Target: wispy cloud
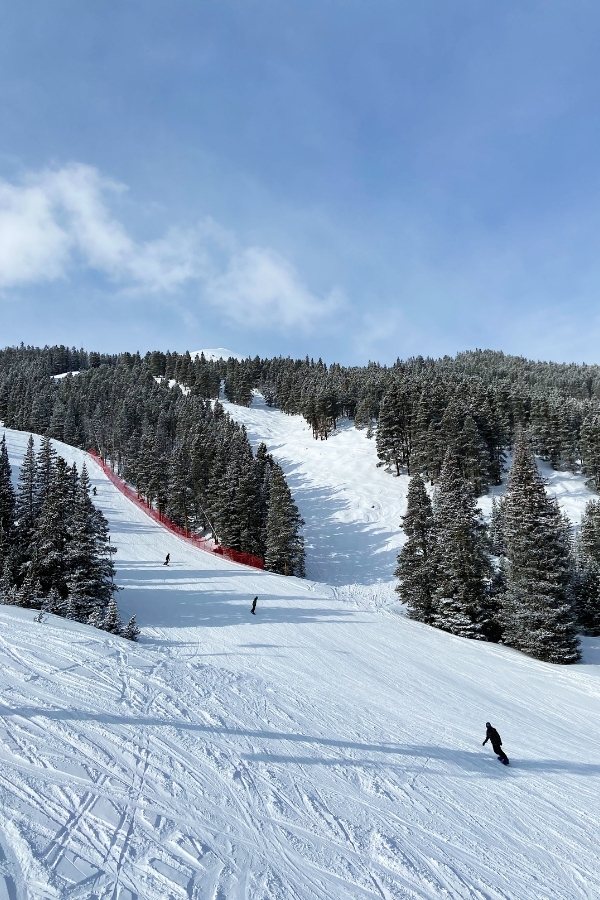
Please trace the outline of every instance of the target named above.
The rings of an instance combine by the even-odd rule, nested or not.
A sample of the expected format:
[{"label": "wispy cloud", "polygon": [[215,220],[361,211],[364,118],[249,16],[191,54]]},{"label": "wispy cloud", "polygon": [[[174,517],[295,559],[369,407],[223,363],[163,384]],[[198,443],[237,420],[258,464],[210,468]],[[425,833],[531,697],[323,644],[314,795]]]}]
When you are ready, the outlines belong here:
[{"label": "wispy cloud", "polygon": [[333,290],[324,297],[317,296],[305,286],[293,266],[284,258],[267,248],[250,247],[235,254],[230,261],[226,271],[210,279],[206,287],[206,297],[213,305],[218,306],[226,317],[239,324],[245,324],[251,317],[254,327],[268,327],[270,322],[278,322],[284,329],[297,328],[307,331],[312,330],[316,321],[330,316],[344,302],[340,290]]},{"label": "wispy cloud", "polygon": [[78,265],[102,274],[112,285],[123,291],[151,293],[170,302],[176,294],[180,308],[202,301],[215,305],[228,320],[251,327],[287,330],[298,327],[308,331],[329,316],[341,303],[341,292],[334,290],[322,297],[309,290],[290,261],[267,247],[240,247],[234,235],[207,217],[191,229],[169,228],[161,238],[138,241],[113,211],[117,198],[127,189],[90,166],[74,164],[57,169],[30,173],[17,184],[0,180],[0,290],[68,278]]}]

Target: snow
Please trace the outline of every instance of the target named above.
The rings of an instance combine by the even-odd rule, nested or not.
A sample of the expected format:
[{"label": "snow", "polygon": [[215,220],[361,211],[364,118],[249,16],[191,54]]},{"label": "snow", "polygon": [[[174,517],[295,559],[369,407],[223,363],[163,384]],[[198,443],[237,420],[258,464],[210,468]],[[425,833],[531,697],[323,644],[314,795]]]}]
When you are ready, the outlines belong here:
[{"label": "snow", "polygon": [[75,376],[79,374],[80,374],[79,370],[75,370],[71,371],[51,376],[55,380],[61,380],[69,376]]},{"label": "snow", "polygon": [[[591,898],[600,896],[597,838],[600,822],[600,639],[585,639],[584,664],[571,667],[546,665],[500,646],[467,641],[407,620],[390,600],[407,482],[376,468],[373,441],[347,426],[326,441],[314,442],[301,419],[270,410],[257,400],[251,409],[227,407],[283,463],[306,521],[310,580],[282,577],[246,568],[198,550],[163,529],[125,499],[89,458],[87,465],[112,531],[123,616],[136,614],[143,631],[138,645],[51,616],[44,624],[33,623],[34,612],[0,606],[0,897],[81,898],[328,900],[363,898]],[[559,474],[551,488],[573,509],[580,509],[587,494],[580,481]],[[501,766],[483,741],[487,719],[499,729],[512,766]],[[29,435],[6,430],[11,465],[17,467]],[[59,453],[80,465],[87,455],[57,442]],[[248,612],[253,595],[259,595],[256,617]],[[173,565],[161,565],[168,551]]]},{"label": "snow", "polygon": [[[167,386],[171,389],[176,386],[180,389],[183,394],[187,396],[190,392],[190,388],[182,384],[178,383],[176,379],[167,379]],[[160,384],[166,380],[164,376],[153,376],[155,381]]]},{"label": "snow", "polygon": [[200,350],[190,352],[190,357],[195,358],[203,353],[205,358],[207,361],[228,360],[229,358],[233,358],[239,361],[244,361],[245,357],[242,356],[225,348],[212,348],[208,349]]}]

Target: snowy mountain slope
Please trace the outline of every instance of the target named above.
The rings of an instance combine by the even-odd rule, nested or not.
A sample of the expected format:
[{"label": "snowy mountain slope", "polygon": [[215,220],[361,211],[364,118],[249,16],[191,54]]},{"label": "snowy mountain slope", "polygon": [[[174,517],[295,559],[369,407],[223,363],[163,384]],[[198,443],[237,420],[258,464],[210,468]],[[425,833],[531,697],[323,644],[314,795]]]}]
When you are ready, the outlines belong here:
[{"label": "snowy mountain slope", "polygon": [[276,409],[268,408],[260,395],[255,395],[252,407],[246,408],[223,401],[224,407],[234,419],[244,425],[254,449],[262,441],[282,467],[299,509],[306,523],[307,575],[313,579],[338,586],[351,585],[371,587],[361,593],[377,595],[376,584],[387,599],[393,599],[393,575],[398,551],[405,539],[400,525],[406,506],[408,479],[405,475],[395,478],[376,466],[375,442],[367,438],[365,432],[344,424],[326,441],[314,440],[310,427],[301,416],[289,416]]},{"label": "snowy mountain slope", "polygon": [[[144,630],[139,646],[54,618],[40,626],[29,611],[0,607],[0,800],[4,813],[0,829],[0,865],[6,897],[282,898],[591,898],[600,894],[596,847],[600,815],[600,740],[593,724],[600,716],[599,641],[587,640],[587,664],[564,669],[533,661],[505,648],[466,641],[424,627],[390,611],[362,609],[338,599],[339,588],[246,569],[195,549],[162,529],[122,497],[92,462],[87,462],[116,547],[121,609],[126,617],[135,611]],[[504,769],[482,743],[486,718],[498,725],[514,766]],[[25,449],[27,435],[6,432],[12,465]],[[66,458],[80,462],[85,454],[58,444]],[[256,618],[248,613],[253,594],[260,595]],[[169,551],[173,566],[160,564]]]},{"label": "snowy mountain slope", "polygon": [[[396,477],[377,466],[375,440],[366,438],[366,432],[342,420],[339,429],[325,441],[313,439],[310,427],[300,415],[289,416],[276,409],[267,407],[261,395],[256,393],[250,409],[223,401],[223,405],[232,418],[244,425],[254,449],[262,441],[282,467],[306,525],[304,529],[307,549],[307,573],[310,578],[337,586],[341,596],[372,605],[396,602],[394,572],[398,550],[405,540],[400,524],[406,508],[406,497],[409,479],[406,475]],[[568,472],[557,472],[541,460],[539,467],[547,483],[547,488],[573,523],[577,525],[589,499],[598,497],[585,486],[583,478]],[[503,484],[478,500],[484,516],[491,514],[492,496],[504,494]]]}]

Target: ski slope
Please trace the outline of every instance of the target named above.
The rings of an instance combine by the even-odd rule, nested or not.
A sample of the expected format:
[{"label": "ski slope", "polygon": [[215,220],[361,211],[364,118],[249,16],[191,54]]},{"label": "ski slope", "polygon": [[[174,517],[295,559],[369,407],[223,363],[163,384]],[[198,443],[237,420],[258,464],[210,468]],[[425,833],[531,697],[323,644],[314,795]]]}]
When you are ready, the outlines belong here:
[{"label": "ski slope", "polygon": [[[196,549],[162,529],[121,495],[91,460],[88,467],[115,544],[119,601],[124,618],[135,612],[143,630],[138,646],[56,617],[35,624],[32,612],[0,606],[0,898],[196,898],[200,900],[352,900],[356,898],[592,898],[600,896],[597,838],[600,824],[600,639],[586,639],[584,665],[562,668],[534,661],[508,649],[455,638],[405,619],[395,605],[365,601],[389,598],[392,583],[387,566],[402,538],[398,528],[405,492],[402,482],[367,463],[373,444],[353,429],[343,429],[328,442],[308,442],[299,420],[258,405],[249,410],[235,409],[254,442],[261,437],[285,467],[307,525],[311,581],[282,577],[242,567]],[[512,766],[501,766],[483,741],[487,719],[499,727]],[[14,476],[29,436],[6,430]],[[575,510],[583,501],[583,487],[563,491]],[[67,460],[82,463],[84,453],[56,444]],[[254,594],[259,596],[256,617],[248,612]],[[161,565],[168,551],[173,565]]]}]

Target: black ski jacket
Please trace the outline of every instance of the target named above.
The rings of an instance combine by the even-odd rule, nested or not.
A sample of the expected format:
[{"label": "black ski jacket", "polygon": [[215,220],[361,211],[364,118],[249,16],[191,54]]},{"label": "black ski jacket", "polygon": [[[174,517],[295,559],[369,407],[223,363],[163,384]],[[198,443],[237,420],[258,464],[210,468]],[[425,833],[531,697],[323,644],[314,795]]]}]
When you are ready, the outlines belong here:
[{"label": "black ski jacket", "polygon": [[494,727],[491,726],[486,728],[486,737],[483,743],[484,746],[489,739],[491,742],[493,747],[501,747],[502,743],[500,736],[498,732]]}]

